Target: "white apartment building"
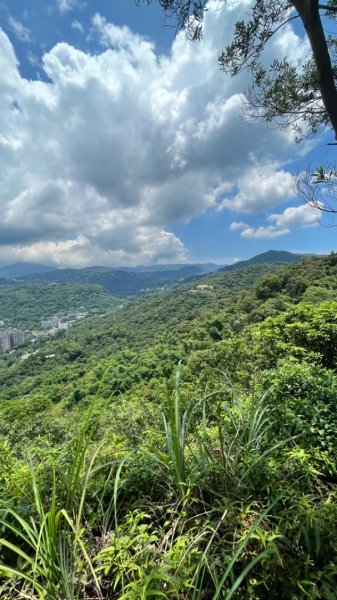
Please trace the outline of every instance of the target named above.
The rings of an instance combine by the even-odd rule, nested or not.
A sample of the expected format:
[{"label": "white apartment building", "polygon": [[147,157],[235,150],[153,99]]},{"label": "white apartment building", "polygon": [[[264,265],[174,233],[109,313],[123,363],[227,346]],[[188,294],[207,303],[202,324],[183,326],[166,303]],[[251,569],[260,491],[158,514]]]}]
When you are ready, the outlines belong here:
[{"label": "white apartment building", "polygon": [[54,328],[58,328],[59,326],[60,321],[59,317],[55,316],[51,316],[49,317],[43,317],[41,320],[41,327],[44,329]]}]

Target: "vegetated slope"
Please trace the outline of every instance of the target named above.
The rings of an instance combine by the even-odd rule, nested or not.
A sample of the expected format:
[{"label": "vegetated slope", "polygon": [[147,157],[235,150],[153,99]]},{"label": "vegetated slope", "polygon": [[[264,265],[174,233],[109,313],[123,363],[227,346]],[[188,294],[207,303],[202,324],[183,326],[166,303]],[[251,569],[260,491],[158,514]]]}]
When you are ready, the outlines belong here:
[{"label": "vegetated slope", "polygon": [[[37,396],[55,401],[64,400],[58,408],[65,417],[67,434],[71,432],[70,419],[66,416],[69,408],[73,408],[73,394],[82,398],[93,393],[106,369],[109,373],[110,382],[103,394],[131,389],[134,383],[146,382],[159,375],[164,378],[173,372],[178,361],[195,349],[206,347],[212,340],[208,332],[219,311],[225,311],[224,322],[230,322],[235,314],[227,315],[227,309],[231,312],[230,299],[243,290],[250,289],[262,274],[281,267],[277,265],[258,265],[246,269],[240,273],[218,274],[218,284],[211,293],[191,293],[190,289],[195,289],[195,284],[181,287],[173,291],[155,294],[133,302],[103,318],[92,318],[52,340],[36,354],[31,355],[27,361],[21,362],[18,357],[19,347],[15,355],[2,357],[0,361],[0,400],[25,398],[24,409],[29,412],[30,395]],[[18,442],[25,434],[25,428],[20,427],[20,433],[16,438]],[[31,413],[31,419],[35,421],[35,407]],[[28,428],[33,425],[29,419],[26,421]],[[1,408],[0,404],[0,437],[1,433]],[[93,381],[88,388],[87,380]]]},{"label": "vegetated slope", "polygon": [[[67,403],[75,389],[80,389],[83,398],[86,394],[86,380],[92,378],[94,382],[104,373],[104,369],[109,369],[109,392],[131,390],[134,384],[171,373],[179,360],[188,357],[192,352],[204,349],[242,329],[251,322],[263,320],[266,316],[275,315],[301,299],[334,299],[336,278],[331,271],[335,268],[327,266],[329,258],[322,260],[312,258],[301,264],[285,267],[281,265],[255,265],[236,272],[210,274],[201,280],[215,286],[212,292],[191,292],[195,285],[182,286],[176,290],[153,295],[131,303],[103,318],[92,318],[58,338],[49,342],[47,347],[22,364],[15,356],[5,358],[12,365],[9,371],[4,361],[0,362],[0,398],[19,398],[39,389],[46,397],[55,395],[63,398]],[[52,354],[56,355],[51,360],[44,357]],[[52,285],[49,293],[54,294]]]},{"label": "vegetated slope", "polygon": [[[337,496],[337,420],[336,416],[337,316],[337,256],[311,258],[297,265],[267,267],[263,265],[207,276],[215,290],[208,292],[191,292],[189,287],[148,297],[102,319],[93,319],[66,334],[22,364],[13,357],[3,357],[1,371],[0,437],[6,442],[0,467],[0,478],[3,496],[22,516],[37,519],[30,490],[30,477],[24,457],[29,449],[39,465],[36,477],[46,508],[53,484],[58,508],[65,508],[78,517],[62,542],[68,549],[72,571],[71,585],[78,598],[99,598],[98,585],[105,599],[153,597],[211,600],[230,597],[247,600],[334,598],[337,580],[331,566],[337,562],[336,534]],[[64,586],[69,577],[57,552],[53,562],[58,573],[37,572],[35,581],[46,590],[55,589],[59,597],[65,597]],[[77,467],[74,434],[87,417],[88,427],[77,448],[84,449],[84,462]],[[14,543],[21,543],[8,525],[12,547],[3,547],[3,564],[16,565]],[[181,358],[180,381],[175,381],[175,366]],[[55,485],[48,469],[49,460],[55,465]],[[98,388],[100,393],[90,413],[86,415]],[[40,550],[34,563],[46,564]],[[94,452],[99,465],[89,471]],[[80,540],[92,562],[85,560]],[[25,594],[34,584],[26,580]],[[84,440],[92,441],[86,454]],[[20,577],[14,585],[20,590]]]},{"label": "vegetated slope", "polygon": [[61,283],[49,284],[13,284],[0,286],[0,319],[5,319],[7,325],[31,329],[39,326],[42,316],[55,315],[61,316],[75,310],[89,311],[105,312],[114,308],[120,303],[120,299],[116,299],[100,286],[91,284],[87,285],[72,283]]}]

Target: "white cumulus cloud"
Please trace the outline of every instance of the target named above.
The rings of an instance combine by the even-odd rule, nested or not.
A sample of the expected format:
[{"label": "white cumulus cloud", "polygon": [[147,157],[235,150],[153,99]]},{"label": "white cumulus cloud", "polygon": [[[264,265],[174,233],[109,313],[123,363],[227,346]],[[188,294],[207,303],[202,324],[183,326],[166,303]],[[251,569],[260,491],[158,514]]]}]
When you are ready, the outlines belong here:
[{"label": "white cumulus cloud", "polygon": [[299,206],[286,208],[282,213],[272,214],[267,217],[267,221],[272,224],[264,226],[253,227],[244,222],[233,222],[229,227],[230,231],[241,231],[240,235],[244,238],[270,239],[288,234],[292,229],[297,227],[302,228],[312,227],[318,225],[320,217],[320,211],[312,206],[305,204]]},{"label": "white cumulus cloud", "polygon": [[257,228],[248,227],[242,231],[241,236],[245,238],[268,239],[270,239],[288,234],[291,231],[288,229],[279,229],[274,226],[261,226]]},{"label": "white cumulus cloud", "polygon": [[232,222],[229,227],[229,230],[232,231],[236,231],[242,229],[246,229],[249,227],[245,222],[239,221],[241,222]]},{"label": "white cumulus cloud", "polygon": [[275,223],[275,226],[279,228],[286,227],[292,227],[297,226],[305,228],[315,226],[319,224],[321,214],[319,210],[307,204],[304,204],[299,206],[286,208],[283,213],[277,214],[271,214],[268,218],[269,221]]},{"label": "white cumulus cloud", "polygon": [[232,196],[223,198],[219,206],[220,210],[226,208],[247,214],[254,214],[262,212],[273,206],[277,205],[294,197],[293,180],[293,176],[288,172],[278,168],[272,164],[259,164],[247,169],[235,182],[236,192]]},{"label": "white cumulus cloud", "polygon": [[[24,79],[20,72],[13,45],[5,33],[0,30],[0,156],[2,168],[0,172],[0,260],[8,259],[47,260],[56,264],[130,264],[184,260],[186,251],[180,239],[169,230],[174,224],[185,222],[205,211],[229,208],[247,215],[266,210],[292,197],[291,175],[282,166],[290,151],[298,152],[288,134],[257,124],[247,123],[242,114],[241,99],[248,75],[233,79],[218,71],[217,57],[235,22],[245,14],[247,2],[231,2],[227,9],[207,11],[203,39],[198,45],[189,44],[182,33],[176,37],[169,56],[157,56],[154,44],[124,27],[118,27],[97,14],[93,19],[90,40],[97,43],[95,54],[80,50],[65,42],[58,43],[41,57],[46,81]],[[78,0],[57,0],[58,9],[64,12],[78,6]],[[269,232],[289,228],[275,220],[269,226]],[[292,43],[300,45],[302,40],[294,34]],[[275,56],[280,56],[282,45],[274,48]],[[241,226],[241,235],[250,236],[245,228]]]}]

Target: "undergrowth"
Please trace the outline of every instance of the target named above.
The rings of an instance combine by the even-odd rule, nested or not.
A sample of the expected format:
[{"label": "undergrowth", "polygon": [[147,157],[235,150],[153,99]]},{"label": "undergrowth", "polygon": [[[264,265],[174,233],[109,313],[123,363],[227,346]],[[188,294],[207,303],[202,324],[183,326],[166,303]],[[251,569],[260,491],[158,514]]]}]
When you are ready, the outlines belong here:
[{"label": "undergrowth", "polygon": [[83,426],[74,442],[48,464],[29,459],[20,483],[15,487],[6,473],[23,464],[11,457],[9,446],[3,446],[9,460],[2,462],[0,517],[1,596],[4,600],[29,598],[39,600],[134,600],[150,598],[205,600],[244,600],[332,598],[336,575],[333,559],[337,550],[333,534],[337,512],[333,487],[324,478],[305,445],[305,431],[286,437],[279,434],[275,397],[281,392],[279,383],[263,392],[263,382],[248,394],[240,396],[236,388],[223,373],[217,373],[222,383],[197,401],[187,401],[182,392],[181,375],[182,367],[179,363],[173,392],[169,393],[163,411],[163,428],[152,439],[148,435],[135,449],[116,447],[108,456],[96,438],[112,399],[101,402],[98,391],[88,411]]}]

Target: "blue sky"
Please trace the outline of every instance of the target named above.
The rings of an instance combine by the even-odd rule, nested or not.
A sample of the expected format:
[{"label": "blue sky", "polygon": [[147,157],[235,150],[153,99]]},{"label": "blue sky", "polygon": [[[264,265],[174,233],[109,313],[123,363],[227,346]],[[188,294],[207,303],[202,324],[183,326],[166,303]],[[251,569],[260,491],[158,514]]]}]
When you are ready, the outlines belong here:
[{"label": "blue sky", "polygon": [[[133,0],[17,0],[0,3],[0,80],[0,151],[2,163],[0,201],[0,263],[23,260],[68,266],[153,264],[157,262],[200,261],[232,262],[272,248],[301,252],[325,253],[336,249],[336,230],[319,225],[319,214],[299,202],[293,193],[292,176],[308,166],[333,161],[335,151],[322,136],[295,145],[292,133],[259,123],[250,124],[242,111],[242,95],[249,82],[247,73],[234,80],[218,71],[217,54],[230,38],[234,22],[247,14],[249,0],[229,1],[225,7],[217,0],[211,0],[204,24],[204,38],[198,45],[187,42],[183,34],[175,35],[174,23],[164,22],[164,14],[155,0],[151,6],[136,7]],[[281,30],[268,46],[265,61],[288,55],[299,65],[307,58],[309,49],[299,30],[294,31],[290,25]]]}]

